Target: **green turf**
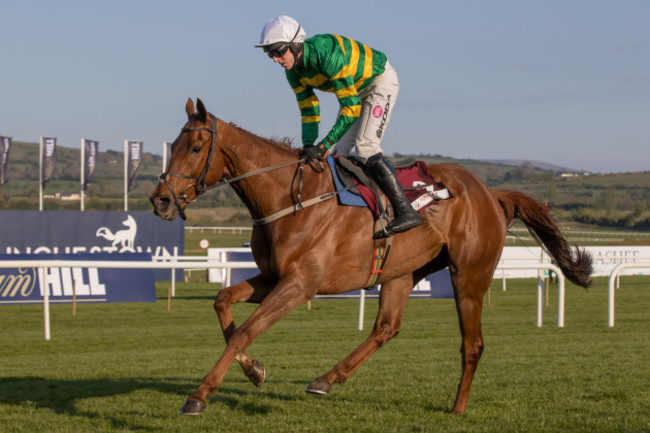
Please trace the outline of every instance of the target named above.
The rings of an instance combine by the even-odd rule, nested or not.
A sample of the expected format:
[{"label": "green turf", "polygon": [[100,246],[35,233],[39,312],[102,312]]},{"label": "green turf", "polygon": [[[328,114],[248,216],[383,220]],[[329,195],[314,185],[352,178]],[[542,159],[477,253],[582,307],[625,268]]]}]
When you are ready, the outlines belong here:
[{"label": "green turf", "polygon": [[[248,351],[267,366],[267,381],[261,389],[252,386],[236,364],[228,371],[220,391],[210,398],[205,413],[197,418],[177,415],[182,404],[215,362],[225,346],[211,303],[217,287],[206,284],[177,285],[176,294],[167,313],[167,284],[158,285],[158,302],[151,304],[79,305],[73,318],[70,305],[52,305],[52,341],[44,341],[42,306],[0,306],[0,431],[97,432],[119,431],[166,432],[594,432],[650,432],[650,350],[650,280],[646,277],[624,277],[617,295],[616,328],[607,328],[606,279],[599,279],[588,293],[570,284],[567,289],[565,329],[556,328],[556,291],[553,286],[542,329],[536,326],[536,286],[534,280],[511,280],[503,293],[500,281],[495,282],[483,315],[486,348],[471,393],[467,414],[460,416],[449,415],[460,374],[459,333],[453,300],[412,300],[407,307],[400,335],[377,353],[344,384],[335,386],[331,395],[320,397],[304,393],[305,386],[354,349],[368,334],[376,309],[376,301],[367,301],[364,332],[357,331],[358,303],[352,300],[315,300],[311,308],[299,307],[255,341]],[[251,305],[234,306],[235,317],[239,322],[253,310]]]}]

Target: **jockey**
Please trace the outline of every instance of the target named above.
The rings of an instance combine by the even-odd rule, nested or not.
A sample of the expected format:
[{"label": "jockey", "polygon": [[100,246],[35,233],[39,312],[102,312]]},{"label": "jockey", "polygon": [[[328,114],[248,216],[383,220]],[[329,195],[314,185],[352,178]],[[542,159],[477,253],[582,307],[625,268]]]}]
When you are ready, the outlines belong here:
[{"label": "jockey", "polygon": [[[262,31],[259,47],[275,62],[285,68],[286,77],[296,96],[301,114],[302,130],[303,156],[308,163],[323,160],[328,153],[347,156],[354,148],[360,160],[376,175],[379,185],[390,201],[395,212],[395,218],[382,230],[374,234],[375,239],[406,231],[422,223],[421,219],[405,195],[391,164],[384,156],[380,145],[399,91],[398,77],[384,54],[350,38],[332,34],[322,34],[307,38],[305,30],[292,17],[281,15],[268,21]],[[340,105],[337,119],[328,134],[316,144],[319,132],[320,114],[319,100],[313,89],[334,93]]]}]

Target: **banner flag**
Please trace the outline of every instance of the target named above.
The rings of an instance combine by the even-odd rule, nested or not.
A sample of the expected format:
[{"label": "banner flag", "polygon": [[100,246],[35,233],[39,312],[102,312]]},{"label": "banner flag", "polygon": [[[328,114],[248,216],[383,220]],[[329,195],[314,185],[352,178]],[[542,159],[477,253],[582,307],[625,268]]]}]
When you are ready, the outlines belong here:
[{"label": "banner flag", "polygon": [[0,186],[1,186],[7,183],[9,179],[8,167],[9,153],[12,142],[12,138],[0,136]]},{"label": "banner flag", "polygon": [[55,165],[55,157],[56,143],[57,139],[53,138],[43,137],[42,140],[43,151],[42,172],[42,182],[43,188],[47,182],[51,179],[54,173]]},{"label": "banner flag", "polygon": [[98,153],[98,148],[99,142],[92,140],[88,140],[84,138],[84,160],[84,182],[83,189],[86,190],[88,184],[93,182],[96,168]]},{"label": "banner flag", "polygon": [[142,141],[128,141],[128,186],[127,191],[131,191],[137,187],[137,173],[140,166],[143,143]]}]

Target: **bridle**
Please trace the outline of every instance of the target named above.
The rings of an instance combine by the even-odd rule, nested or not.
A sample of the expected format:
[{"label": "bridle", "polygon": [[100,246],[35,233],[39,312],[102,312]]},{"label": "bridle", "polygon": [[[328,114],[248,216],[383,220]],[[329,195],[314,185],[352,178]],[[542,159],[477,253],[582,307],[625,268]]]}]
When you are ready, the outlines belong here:
[{"label": "bridle", "polygon": [[[186,216],[180,202],[181,199],[187,204],[196,200],[199,196],[209,189],[205,182],[215,148],[217,147],[217,120],[215,116],[211,114],[212,127],[184,127],[181,131],[182,133],[194,131],[209,131],[211,135],[211,143],[208,151],[208,155],[204,166],[199,175],[193,176],[171,173],[166,171],[160,175],[160,179],[165,185],[171,193],[173,197],[175,206],[177,207],[180,217],[185,220]],[[169,176],[195,180],[195,182],[187,185],[182,194],[177,196],[173,189],[168,182]],[[195,196],[193,200],[188,199],[187,192],[193,186]],[[232,153],[236,156],[233,150],[228,148]]]},{"label": "bridle", "polygon": [[[330,199],[347,190],[350,186],[314,197],[305,201],[301,199],[303,164],[307,161],[303,158],[268,167],[258,169],[239,175],[228,178],[224,176],[215,184],[208,186],[205,181],[215,149],[219,147],[224,157],[230,159],[234,174],[238,171],[238,163],[239,159],[234,149],[217,141],[217,118],[211,114],[212,127],[183,127],[181,133],[196,131],[209,131],[211,135],[211,142],[205,165],[198,176],[191,176],[166,172],[160,175],[160,179],[171,193],[180,217],[185,220],[186,216],[180,200],[188,204],[196,200],[198,196],[210,189],[220,186],[234,183],[246,178],[263,173],[292,165],[298,165],[290,187],[292,201],[293,205],[267,216],[253,220],[253,225],[262,225],[267,224],[297,211]],[[177,195],[168,183],[169,176],[195,180],[184,189],[182,194]],[[187,192],[193,186],[195,195],[193,200],[188,199]],[[294,184],[298,178],[298,190],[297,197],[293,197]]]},{"label": "bridle", "polygon": [[[180,200],[184,201],[186,205],[193,202],[202,194],[210,189],[236,182],[245,178],[273,170],[296,164],[300,165],[306,161],[301,159],[277,165],[263,168],[229,178],[223,177],[213,185],[208,186],[205,182],[208,173],[215,148],[219,147],[224,156],[231,161],[236,170],[239,159],[234,149],[217,141],[217,120],[215,116],[211,114],[212,127],[185,127],[181,129],[181,133],[196,131],[209,131],[211,134],[211,142],[205,164],[199,175],[192,176],[165,172],[161,174],[159,178],[165,185],[171,193],[180,217],[185,221],[186,217],[184,210],[181,206]],[[195,182],[188,184],[180,195],[176,194],[168,182],[168,178],[172,176],[187,179],[195,180]],[[194,188],[195,197],[190,200],[187,193],[190,188]]]}]

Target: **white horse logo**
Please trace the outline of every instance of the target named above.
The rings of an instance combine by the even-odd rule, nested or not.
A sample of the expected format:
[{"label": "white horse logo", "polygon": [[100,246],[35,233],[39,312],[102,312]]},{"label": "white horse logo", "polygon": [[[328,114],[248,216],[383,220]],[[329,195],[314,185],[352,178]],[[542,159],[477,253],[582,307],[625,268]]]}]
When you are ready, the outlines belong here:
[{"label": "white horse logo", "polygon": [[118,244],[122,246],[119,252],[124,252],[126,251],[135,252],[134,243],[137,230],[137,226],[136,222],[132,216],[128,215],[127,219],[121,224],[126,225],[127,229],[119,230],[114,233],[107,227],[102,227],[97,230],[96,235],[98,237],[102,237],[113,243],[111,246],[117,248]]}]

